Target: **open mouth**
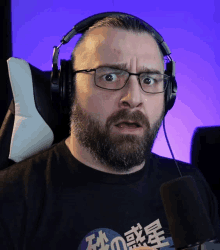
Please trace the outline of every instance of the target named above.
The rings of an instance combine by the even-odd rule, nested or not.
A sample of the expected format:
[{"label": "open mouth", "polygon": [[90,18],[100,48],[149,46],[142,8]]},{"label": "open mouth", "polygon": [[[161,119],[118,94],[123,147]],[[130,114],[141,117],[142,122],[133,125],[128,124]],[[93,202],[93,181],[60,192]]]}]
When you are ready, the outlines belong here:
[{"label": "open mouth", "polygon": [[132,124],[126,125],[128,124],[122,123],[124,124],[119,124],[114,126],[117,128],[117,131],[124,132],[139,132],[143,130],[143,129],[142,127],[138,125]]},{"label": "open mouth", "polygon": [[134,129],[142,127],[138,124],[136,123],[128,123],[125,122],[121,123],[115,126],[121,129],[125,128],[129,128],[127,129],[131,128]]}]

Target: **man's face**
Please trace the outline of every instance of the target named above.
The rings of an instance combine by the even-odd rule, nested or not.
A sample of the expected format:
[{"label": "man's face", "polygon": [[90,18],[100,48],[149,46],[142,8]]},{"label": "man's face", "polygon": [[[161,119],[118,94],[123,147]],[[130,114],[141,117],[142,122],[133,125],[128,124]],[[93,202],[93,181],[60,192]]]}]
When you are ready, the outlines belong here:
[{"label": "man's face", "polygon": [[[142,164],[150,154],[164,115],[164,93],[155,94],[145,93],[139,85],[137,76],[131,76],[124,87],[120,90],[114,91],[100,88],[95,85],[94,78],[95,71],[88,73],[78,73],[76,79],[76,93],[71,112],[71,137],[75,138],[79,146],[82,150],[82,156],[85,149],[100,165],[122,173]],[[134,73],[140,73],[143,66],[151,69],[156,69],[163,73],[163,63],[161,59],[158,46],[152,37],[147,34],[138,34],[129,33],[123,30],[104,27],[93,29],[90,35],[77,50],[75,65],[75,70],[89,69],[96,68],[104,64],[114,64],[127,63],[127,71]],[[123,132],[114,126],[122,120],[134,120],[143,125],[139,132]]]}]

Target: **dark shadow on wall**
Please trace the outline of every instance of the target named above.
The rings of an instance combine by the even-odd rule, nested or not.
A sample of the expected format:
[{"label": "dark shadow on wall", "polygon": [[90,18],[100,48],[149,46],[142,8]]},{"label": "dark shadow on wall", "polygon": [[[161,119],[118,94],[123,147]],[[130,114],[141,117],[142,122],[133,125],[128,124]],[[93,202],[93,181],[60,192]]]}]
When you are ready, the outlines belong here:
[{"label": "dark shadow on wall", "polygon": [[194,132],[191,143],[191,164],[197,167],[201,171],[204,176],[217,199],[219,207],[218,208],[220,217],[220,156],[219,158],[220,152],[220,126],[211,126],[209,127],[197,127]]},{"label": "dark shadow on wall", "polygon": [[12,93],[10,84],[9,79],[7,63],[7,59],[11,57],[12,57],[12,47],[11,16],[11,0],[1,0],[0,3],[0,32],[1,36],[0,43],[0,67],[1,71],[0,86],[0,128],[2,125],[2,123],[7,112],[9,106],[12,99]]}]

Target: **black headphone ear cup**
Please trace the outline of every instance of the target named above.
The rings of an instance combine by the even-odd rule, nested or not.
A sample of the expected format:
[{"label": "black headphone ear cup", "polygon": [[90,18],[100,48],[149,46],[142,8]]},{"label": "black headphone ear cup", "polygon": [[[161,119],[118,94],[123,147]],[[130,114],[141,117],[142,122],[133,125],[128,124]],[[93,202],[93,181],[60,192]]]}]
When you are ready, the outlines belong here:
[{"label": "black headphone ear cup", "polygon": [[171,94],[169,102],[169,107],[168,105],[169,110],[172,109],[176,100],[177,90],[177,84],[176,79],[175,77],[171,77],[171,81],[172,85],[171,90]]},{"label": "black headphone ear cup", "polygon": [[60,111],[64,114],[69,114],[70,110],[71,97],[72,91],[72,73],[71,64],[71,60],[69,61],[65,60],[61,60],[60,75],[59,80],[59,84],[60,102]]},{"label": "black headphone ear cup", "polygon": [[174,105],[176,98],[177,88],[177,84],[175,78],[176,77],[171,76],[169,72],[166,69],[164,74],[168,75],[170,78],[169,83],[168,81],[168,85],[165,92],[165,112],[164,116],[166,116],[167,112],[172,109],[172,108]]},{"label": "black headphone ear cup", "polygon": [[70,59],[68,62],[68,69],[69,67],[68,76],[68,86],[67,84],[68,92],[68,105],[69,109],[70,109],[74,100],[75,96],[75,76],[77,75],[73,74],[73,69],[72,62]]},{"label": "black headphone ear cup", "polygon": [[60,96],[59,101],[60,99],[59,104],[60,113],[63,113],[63,107],[65,96],[65,91],[66,93],[65,89],[66,83],[65,85],[66,79],[66,60],[61,60],[60,65],[59,83],[59,94]]}]

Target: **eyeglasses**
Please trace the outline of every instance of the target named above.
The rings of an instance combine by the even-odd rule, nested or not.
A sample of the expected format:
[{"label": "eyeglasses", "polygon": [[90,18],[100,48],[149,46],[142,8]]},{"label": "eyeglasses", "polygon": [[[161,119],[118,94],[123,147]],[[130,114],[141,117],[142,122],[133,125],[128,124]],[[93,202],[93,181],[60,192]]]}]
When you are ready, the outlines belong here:
[{"label": "eyeglasses", "polygon": [[137,74],[131,73],[124,70],[117,69],[110,67],[102,67],[102,66],[95,69],[91,69],[75,71],[72,73],[77,73],[86,71],[87,72],[95,71],[94,77],[94,81],[96,85],[97,86],[104,89],[113,90],[119,90],[123,88],[126,84],[131,74],[132,75],[137,75],[138,77],[139,83],[143,91],[147,93],[151,93],[155,94],[158,93],[162,93],[166,90],[169,80],[169,76],[165,75],[166,74],[151,73],[145,72]]}]

